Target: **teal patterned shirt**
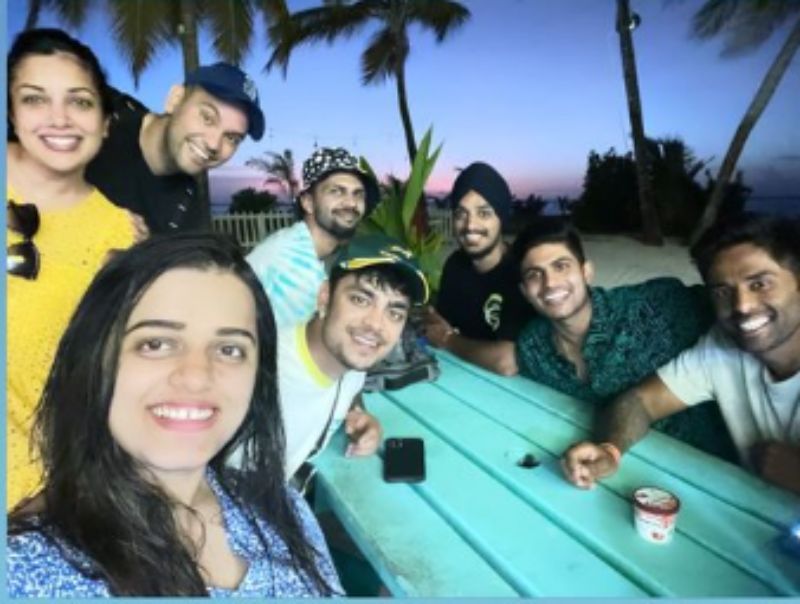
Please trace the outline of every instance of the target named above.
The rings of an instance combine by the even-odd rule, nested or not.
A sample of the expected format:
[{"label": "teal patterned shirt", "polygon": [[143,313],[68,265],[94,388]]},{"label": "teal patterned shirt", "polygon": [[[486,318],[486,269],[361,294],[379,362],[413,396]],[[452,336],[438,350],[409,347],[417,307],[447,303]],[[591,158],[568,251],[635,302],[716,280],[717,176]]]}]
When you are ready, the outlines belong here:
[{"label": "teal patterned shirt", "polygon": [[[536,317],[523,329],[516,343],[517,358],[520,374],[572,396],[599,405],[605,405],[617,395],[637,384],[679,353],[694,344],[712,325],[715,315],[703,285],[687,286],[675,278],[658,278],[635,285],[607,289],[599,287],[591,288],[592,317],[582,351],[588,374],[586,382],[579,379],[574,365],[556,351],[552,323],[544,317]],[[657,422],[655,428],[707,451],[728,459],[736,459],[729,435],[716,405],[706,403]]]},{"label": "teal patterned shirt", "polygon": [[320,287],[327,277],[324,263],[317,256],[312,237],[306,223],[301,220],[290,226],[274,232],[255,247],[246,258],[260,281],[270,301],[277,327],[282,328],[305,322],[314,314],[317,304],[317,298]]}]

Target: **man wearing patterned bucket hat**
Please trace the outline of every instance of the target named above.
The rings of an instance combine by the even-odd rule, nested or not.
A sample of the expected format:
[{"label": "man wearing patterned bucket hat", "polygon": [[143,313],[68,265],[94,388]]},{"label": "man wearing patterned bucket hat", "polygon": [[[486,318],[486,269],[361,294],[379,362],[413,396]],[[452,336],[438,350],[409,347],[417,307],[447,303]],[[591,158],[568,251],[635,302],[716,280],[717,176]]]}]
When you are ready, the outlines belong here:
[{"label": "man wearing patterned bucket hat", "polygon": [[246,135],[259,141],[264,131],[264,119],[254,81],[238,67],[222,62],[212,65],[202,66],[188,74],[183,85],[174,85],[168,93],[163,114],[154,114],[133,98],[118,91],[113,91],[113,109],[107,136],[99,153],[87,168],[86,178],[116,204],[142,216],[150,232],[161,233],[203,227],[203,211],[197,200],[196,176],[210,169],[219,167],[230,159]]},{"label": "man wearing patterned bucket hat", "polygon": [[366,370],[385,358],[399,340],[412,306],[425,303],[429,295],[428,284],[411,252],[394,240],[382,235],[355,237],[334,259],[329,279],[322,283],[315,298],[316,312],[311,320],[280,329],[278,333],[278,375],[287,445],[287,476],[292,477],[303,463],[325,447],[329,438],[343,422],[350,441],[346,454],[359,456],[373,454],[380,442],[381,430],[378,420],[364,409],[360,394],[364,383]]},{"label": "man wearing patterned bucket hat", "polygon": [[304,188],[297,199],[298,209],[301,219],[293,225],[273,233],[254,248],[247,258],[265,289],[271,301],[278,328],[306,320],[313,314],[320,286],[326,278],[325,261],[331,257],[337,249],[352,238],[361,219],[370,212],[378,202],[379,192],[377,183],[371,175],[359,167],[357,159],[343,148],[319,148],[303,164]]}]

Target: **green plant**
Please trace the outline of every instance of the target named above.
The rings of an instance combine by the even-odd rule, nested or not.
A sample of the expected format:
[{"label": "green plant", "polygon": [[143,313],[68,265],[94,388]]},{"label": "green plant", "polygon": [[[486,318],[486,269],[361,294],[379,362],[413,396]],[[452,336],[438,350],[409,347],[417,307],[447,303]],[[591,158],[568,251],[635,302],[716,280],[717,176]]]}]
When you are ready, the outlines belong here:
[{"label": "green plant", "polygon": [[[405,182],[391,175],[381,186],[381,200],[369,216],[362,221],[358,231],[366,234],[375,233],[382,233],[398,240],[411,250],[416,256],[433,292],[437,291],[441,275],[444,237],[438,233],[420,234],[413,221],[417,204],[424,203],[424,186],[431,173],[441,151],[441,144],[430,154],[432,129],[428,129],[423,138],[413,162],[409,176]],[[360,160],[362,167],[374,176],[374,172],[363,156]]]}]

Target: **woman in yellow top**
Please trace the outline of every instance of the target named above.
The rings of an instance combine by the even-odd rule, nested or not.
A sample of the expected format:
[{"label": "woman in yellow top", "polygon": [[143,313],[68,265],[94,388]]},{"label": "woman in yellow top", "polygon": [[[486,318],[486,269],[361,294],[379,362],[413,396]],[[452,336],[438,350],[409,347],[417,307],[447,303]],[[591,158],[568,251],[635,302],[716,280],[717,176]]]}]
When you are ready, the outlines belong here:
[{"label": "woman in yellow top", "polygon": [[9,509],[36,490],[41,476],[39,461],[31,457],[29,442],[30,424],[58,344],[75,306],[111,250],[128,247],[134,242],[135,230],[131,215],[113,205],[84,179],[84,169],[100,148],[110,116],[110,97],[105,77],[92,51],[60,30],[42,29],[20,33],[8,54],[8,112],[11,137],[7,150],[7,428],[7,505]]}]

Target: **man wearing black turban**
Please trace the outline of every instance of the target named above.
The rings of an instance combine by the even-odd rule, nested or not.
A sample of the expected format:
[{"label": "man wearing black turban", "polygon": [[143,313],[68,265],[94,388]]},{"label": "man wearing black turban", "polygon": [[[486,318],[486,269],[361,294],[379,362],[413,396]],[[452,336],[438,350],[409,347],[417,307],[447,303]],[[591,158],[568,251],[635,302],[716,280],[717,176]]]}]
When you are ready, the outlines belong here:
[{"label": "man wearing black turban", "polygon": [[454,214],[454,225],[459,248],[449,257],[444,266],[436,308],[429,307],[426,319],[426,336],[434,346],[445,349],[466,360],[504,375],[517,374],[513,343],[521,329],[533,315],[533,310],[521,295],[517,268],[510,260],[506,243],[502,240],[502,231],[509,218],[511,209],[511,193],[505,180],[493,167],[478,161],[462,171],[454,183],[450,198]]}]

